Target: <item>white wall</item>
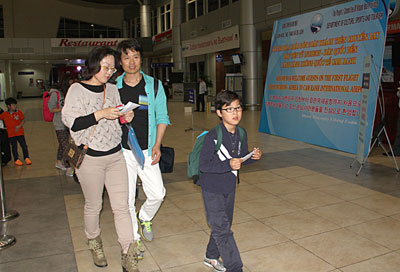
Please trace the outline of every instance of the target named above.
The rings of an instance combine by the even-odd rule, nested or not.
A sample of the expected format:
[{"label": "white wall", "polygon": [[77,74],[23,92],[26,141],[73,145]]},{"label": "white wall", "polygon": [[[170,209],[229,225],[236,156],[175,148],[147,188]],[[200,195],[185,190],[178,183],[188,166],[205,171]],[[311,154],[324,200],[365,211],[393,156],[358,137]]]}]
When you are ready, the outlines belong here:
[{"label": "white wall", "polygon": [[[22,64],[12,64],[12,69],[13,73],[12,76],[14,84],[12,96],[15,97],[17,96],[17,92],[22,92],[22,97],[41,96],[42,90],[36,86],[36,80],[41,79],[45,81],[48,80],[51,68],[51,65],[45,64],[47,65],[39,64],[28,64],[30,65]],[[18,75],[18,72],[34,72],[34,75]],[[29,79],[33,77],[34,86],[29,86]]]},{"label": "white wall", "polygon": [[60,17],[64,17],[77,20],[118,28],[122,28],[123,12],[122,8],[104,8],[104,5],[93,5],[93,7],[84,7],[56,0],[0,0],[0,3],[3,7],[3,12],[5,32],[5,38],[55,38],[56,36]]}]

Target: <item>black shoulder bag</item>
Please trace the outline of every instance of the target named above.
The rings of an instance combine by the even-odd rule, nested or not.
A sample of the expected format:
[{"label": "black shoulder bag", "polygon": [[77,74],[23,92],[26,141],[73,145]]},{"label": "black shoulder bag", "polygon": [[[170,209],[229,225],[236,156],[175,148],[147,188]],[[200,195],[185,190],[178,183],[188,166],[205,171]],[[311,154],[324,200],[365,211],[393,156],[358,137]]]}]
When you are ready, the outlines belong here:
[{"label": "black shoulder bag", "polygon": [[[161,173],[171,173],[173,172],[174,160],[174,148],[170,147],[162,146],[161,144],[161,158],[159,162]],[[158,79],[154,78],[154,95],[155,99],[156,99],[158,91]]]}]

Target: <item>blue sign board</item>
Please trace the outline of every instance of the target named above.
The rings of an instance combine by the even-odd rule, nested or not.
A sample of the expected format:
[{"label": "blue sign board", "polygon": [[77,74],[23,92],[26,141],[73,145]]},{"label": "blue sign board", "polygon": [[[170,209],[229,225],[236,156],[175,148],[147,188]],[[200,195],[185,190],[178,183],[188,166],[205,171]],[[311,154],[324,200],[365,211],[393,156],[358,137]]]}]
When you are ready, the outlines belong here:
[{"label": "blue sign board", "polygon": [[195,90],[191,89],[188,89],[188,102],[192,104],[195,104]]},{"label": "blue sign board", "polygon": [[377,93],[380,80],[385,42],[389,0],[357,0],[316,11],[275,21],[273,31],[259,130],[268,133],[356,154],[358,129],[361,112],[361,100],[364,57],[372,54],[370,90],[368,97],[366,123],[365,144],[364,153],[368,154],[374,119]]}]

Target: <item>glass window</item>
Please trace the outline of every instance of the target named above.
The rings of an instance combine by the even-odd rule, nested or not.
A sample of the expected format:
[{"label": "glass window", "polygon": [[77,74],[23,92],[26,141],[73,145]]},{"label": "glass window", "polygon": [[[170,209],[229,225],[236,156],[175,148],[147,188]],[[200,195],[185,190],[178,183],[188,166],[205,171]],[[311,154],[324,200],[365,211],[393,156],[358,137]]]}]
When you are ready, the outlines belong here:
[{"label": "glass window", "polygon": [[61,17],[60,16],[59,25],[59,30],[62,29],[66,28],[65,27],[65,23],[64,25],[65,18]]},{"label": "glass window", "polygon": [[219,5],[219,0],[208,0],[208,12],[214,11],[214,10],[218,9]]},{"label": "glass window", "polygon": [[153,15],[152,22],[153,26],[152,27],[153,32],[153,36],[158,34],[158,30],[157,17],[157,9],[153,11]]},{"label": "glass window", "polygon": [[191,2],[189,3],[188,4],[188,20],[192,20],[192,19],[196,18],[196,2]]},{"label": "glass window", "polygon": [[171,22],[170,13],[169,11],[166,15],[166,30],[170,29],[171,27]]},{"label": "glass window", "polygon": [[57,32],[57,37],[80,38],[78,37],[85,38],[117,38],[121,36],[121,30],[116,28],[109,27],[102,25],[93,24],[88,22],[79,21],[61,17],[59,21],[59,26]]},{"label": "glass window", "polygon": [[94,37],[97,38],[105,38],[109,35],[107,35],[107,30],[95,30],[94,33]]},{"label": "glass window", "polygon": [[204,76],[205,74],[205,64],[202,60],[202,62],[199,62],[199,75],[200,75]]},{"label": "glass window", "polygon": [[190,81],[193,82],[197,82],[197,63],[190,63]]},{"label": "glass window", "polygon": [[65,29],[68,30],[78,30],[79,28],[79,23],[78,21],[65,18]]},{"label": "glass window", "polygon": [[93,38],[94,36],[94,30],[89,29],[89,30],[84,29],[80,29],[79,33],[79,37],[84,38]]},{"label": "glass window", "polygon": [[221,5],[219,6],[221,7],[225,7],[223,6],[229,5],[229,0],[220,0]]},{"label": "glass window", "polygon": [[60,38],[64,38],[65,37],[65,33],[64,29],[59,29],[57,33],[57,36],[55,37]]},{"label": "glass window", "polygon": [[65,32],[65,37],[72,38],[79,38],[79,33],[78,29],[66,29]]},{"label": "glass window", "polygon": [[202,0],[197,0],[197,17],[202,16],[204,13],[204,1]]},{"label": "glass window", "polygon": [[161,22],[160,20],[161,24],[161,32],[164,32],[165,30],[165,14],[161,14],[161,19],[160,17]]},{"label": "glass window", "polygon": [[84,22],[80,22],[79,26],[81,30],[92,30],[94,27],[94,25],[89,23]]}]

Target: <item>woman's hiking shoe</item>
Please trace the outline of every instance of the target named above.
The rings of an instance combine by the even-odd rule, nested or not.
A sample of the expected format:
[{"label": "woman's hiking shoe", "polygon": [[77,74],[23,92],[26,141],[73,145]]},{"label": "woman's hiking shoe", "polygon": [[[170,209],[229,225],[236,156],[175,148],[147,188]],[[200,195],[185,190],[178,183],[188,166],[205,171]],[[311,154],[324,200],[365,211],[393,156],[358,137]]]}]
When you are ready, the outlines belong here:
[{"label": "woman's hiking shoe", "polygon": [[90,250],[92,254],[93,260],[95,265],[99,267],[103,267],[107,266],[107,260],[106,260],[103,248],[102,241],[99,235],[96,238],[92,239],[88,239],[88,245]]},{"label": "woman's hiking shoe", "polygon": [[226,270],[226,269],[220,261],[216,259],[210,259],[205,256],[204,261],[203,263],[207,266],[212,268],[217,272],[225,272]]},{"label": "woman's hiking shoe", "polygon": [[136,253],[136,247],[137,243],[131,243],[129,247],[128,251],[126,254],[122,254],[121,259],[121,263],[123,270],[123,272],[139,272],[138,263],[138,257]]}]

